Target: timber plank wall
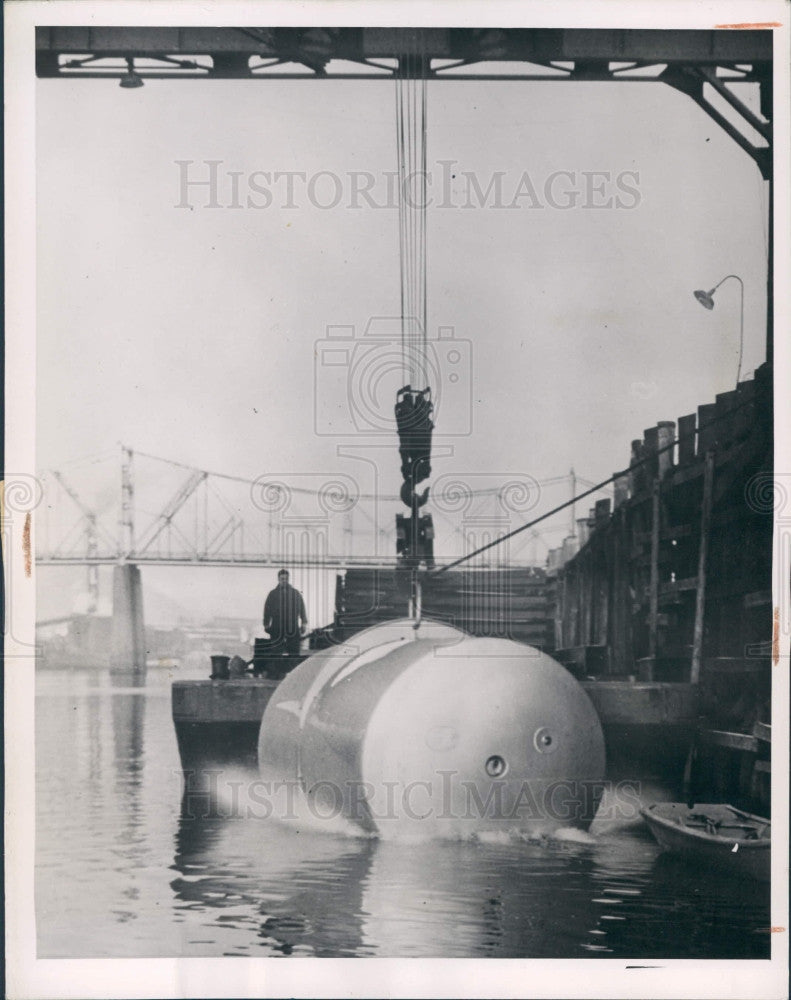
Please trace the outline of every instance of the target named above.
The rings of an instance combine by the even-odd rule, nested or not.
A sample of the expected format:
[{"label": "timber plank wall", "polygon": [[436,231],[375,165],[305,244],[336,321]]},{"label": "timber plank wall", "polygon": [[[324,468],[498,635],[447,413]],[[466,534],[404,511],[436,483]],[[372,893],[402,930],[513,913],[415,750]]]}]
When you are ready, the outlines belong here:
[{"label": "timber plank wall", "polygon": [[765,364],[748,380],[676,422],[664,421],[645,431],[642,439],[633,441],[629,472],[615,480],[612,511],[609,498],[598,502],[588,517],[578,520],[578,535],[550,554],[548,573],[553,580],[554,636],[558,659],[579,665],[581,671],[613,676],[636,675],[644,680],[693,681],[719,674],[765,673],[772,631],[771,599],[772,519],[772,370]]},{"label": "timber plank wall", "polygon": [[[422,613],[424,617],[445,622],[476,636],[510,638],[546,650],[552,650],[553,612],[549,603],[547,574],[542,568],[467,568],[422,578]],[[406,617],[409,589],[409,574],[387,569],[348,569],[343,579],[339,577],[336,592],[336,614],[333,633],[343,641],[361,629],[389,619]]]}]

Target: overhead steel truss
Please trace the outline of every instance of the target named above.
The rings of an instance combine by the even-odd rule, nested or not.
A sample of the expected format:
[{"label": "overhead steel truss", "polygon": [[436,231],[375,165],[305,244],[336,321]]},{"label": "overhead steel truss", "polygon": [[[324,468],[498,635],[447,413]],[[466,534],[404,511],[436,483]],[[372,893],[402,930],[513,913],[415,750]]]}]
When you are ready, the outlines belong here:
[{"label": "overhead steel truss", "polygon": [[[127,78],[126,86],[138,86],[147,79],[388,79],[409,71],[433,80],[617,82],[661,82],[689,96],[753,158],[765,179],[771,177],[772,109],[772,30],[697,30],[312,27],[100,27],[56,26],[36,28],[36,71],[40,78]],[[761,113],[756,113],[738,92],[739,84],[758,84]]]},{"label": "overhead steel truss", "polygon": [[[395,556],[390,557],[329,555],[322,557],[316,556],[251,554],[234,556],[230,555],[208,555],[160,556],[154,553],[130,553],[126,560],[137,565],[148,565],[178,567],[208,566],[213,567],[254,568],[281,567],[286,559],[290,567],[313,567],[329,569],[364,568],[394,568],[398,563]],[[119,557],[111,554],[92,556],[83,555],[52,555],[36,557],[37,566],[113,566],[119,563]]]}]

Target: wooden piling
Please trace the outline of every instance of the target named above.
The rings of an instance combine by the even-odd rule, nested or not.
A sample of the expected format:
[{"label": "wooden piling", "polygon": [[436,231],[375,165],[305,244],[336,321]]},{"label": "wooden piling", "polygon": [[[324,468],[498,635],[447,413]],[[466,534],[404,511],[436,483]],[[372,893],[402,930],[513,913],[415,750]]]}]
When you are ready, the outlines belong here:
[{"label": "wooden piling", "polygon": [[[645,440],[632,441],[630,468],[613,476],[615,501],[612,511],[597,503],[588,518],[579,518],[578,533],[584,544],[580,552],[558,571],[557,593],[561,606],[564,647],[608,646],[612,676],[638,675],[641,680],[679,681],[684,663],[684,678],[698,685],[708,680],[709,657],[727,654],[744,658],[744,649],[764,641],[767,630],[766,613],[771,601],[767,580],[771,542],[771,520],[755,517],[745,509],[744,480],[771,461],[771,380],[757,371],[755,379],[741,384],[736,395],[728,393],[677,420],[678,451],[674,466],[658,451],[672,436],[675,423],[666,421],[645,432]],[[760,606],[742,606],[744,594],[760,597]],[[721,447],[726,436],[732,439],[727,451]],[[649,480],[650,467],[655,466],[658,476]]]},{"label": "wooden piling", "polygon": [[730,391],[716,395],[715,414],[717,421],[717,440],[722,445],[728,445],[734,438],[735,416],[734,410],[738,402],[738,391]]},{"label": "wooden piling", "polygon": [[740,440],[748,436],[753,429],[755,418],[755,380],[753,379],[739,384],[737,407],[733,417],[733,435],[735,440]]},{"label": "wooden piling", "polygon": [[658,446],[658,474],[661,479],[673,466],[673,449],[672,445],[675,435],[675,422],[671,421],[660,421],[657,426]]},{"label": "wooden piling", "polygon": [[629,499],[629,479],[628,474],[618,475],[614,482],[614,508],[618,508]]},{"label": "wooden piling", "polygon": [[600,527],[608,522],[610,515],[610,510],[611,502],[609,498],[604,498],[596,501],[594,509],[594,519],[596,527]]},{"label": "wooden piling", "polygon": [[653,667],[657,652],[658,604],[659,575],[658,570],[659,541],[660,531],[660,482],[658,478],[654,482],[652,498],[651,542],[650,561],[649,600],[649,631],[648,654],[651,661],[648,665],[648,680],[653,680]]},{"label": "wooden piling", "polygon": [[681,466],[687,465],[693,462],[695,458],[696,448],[695,440],[696,418],[695,414],[684,415],[678,418],[678,464]]},{"label": "wooden piling", "polygon": [[702,458],[707,452],[716,446],[718,434],[718,429],[717,424],[714,419],[716,415],[716,404],[704,404],[698,407],[698,438],[697,455]]},{"label": "wooden piling", "polygon": [[659,444],[659,431],[658,427],[651,427],[644,430],[644,454],[649,459],[645,464],[646,474],[648,482],[652,482],[654,478],[658,475],[658,459],[657,452]]},{"label": "wooden piling", "polygon": [[643,440],[636,439],[631,442],[631,450],[629,476],[629,492],[632,497],[640,494],[646,489],[647,477],[646,468],[644,464],[640,464],[644,455]]},{"label": "wooden piling", "polygon": [[703,493],[701,512],[700,537],[693,642],[690,682],[696,685],[700,682],[702,659],[705,601],[705,580],[714,472],[714,451],[707,451],[705,458]]},{"label": "wooden piling", "polygon": [[577,552],[579,549],[579,539],[575,536],[567,536],[563,541],[562,545],[563,559],[564,563],[569,561]]},{"label": "wooden piling", "polygon": [[611,611],[608,623],[608,644],[611,651],[609,668],[616,673],[626,673],[627,651],[627,622],[629,614],[628,599],[627,551],[625,527],[626,523],[626,509],[617,509],[614,515],[611,532],[612,538],[611,561]]}]

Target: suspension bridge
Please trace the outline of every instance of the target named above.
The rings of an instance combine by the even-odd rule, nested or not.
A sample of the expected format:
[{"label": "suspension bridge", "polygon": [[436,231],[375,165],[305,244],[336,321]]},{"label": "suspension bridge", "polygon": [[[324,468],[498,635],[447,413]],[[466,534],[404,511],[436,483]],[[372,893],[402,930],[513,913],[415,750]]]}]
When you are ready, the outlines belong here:
[{"label": "suspension bridge", "polygon": [[[263,567],[284,564],[333,569],[390,567],[395,564],[395,529],[390,510],[400,502],[397,495],[366,493],[349,474],[246,477],[201,469],[124,446],[119,454],[104,453],[39,473],[46,501],[37,539],[37,565],[95,567],[128,563],[178,566]],[[451,474],[439,476],[430,496],[438,525],[438,562],[455,559],[479,545],[484,534],[509,531],[564,495],[573,497],[577,488],[594,484],[573,471],[540,480],[529,475]],[[507,557],[509,563],[532,566],[543,562],[550,547],[545,536],[561,533],[575,535],[576,523],[573,513],[527,536]],[[499,565],[505,557],[496,549],[491,556]]]}]

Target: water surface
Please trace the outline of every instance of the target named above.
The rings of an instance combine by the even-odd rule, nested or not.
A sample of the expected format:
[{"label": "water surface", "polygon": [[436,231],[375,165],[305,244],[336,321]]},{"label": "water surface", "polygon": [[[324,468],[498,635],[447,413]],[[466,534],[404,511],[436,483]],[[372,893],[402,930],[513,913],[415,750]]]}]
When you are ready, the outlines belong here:
[{"label": "water surface", "polygon": [[769,887],[698,871],[663,854],[640,824],[598,824],[586,840],[397,843],[300,831],[246,811],[239,796],[228,796],[220,817],[184,816],[181,809],[182,778],[170,710],[170,681],[185,674],[150,669],[143,685],[101,672],[38,672],[36,718],[37,785],[36,908],[39,957],[272,956],[369,956],[590,958],[764,958],[769,956]]}]

